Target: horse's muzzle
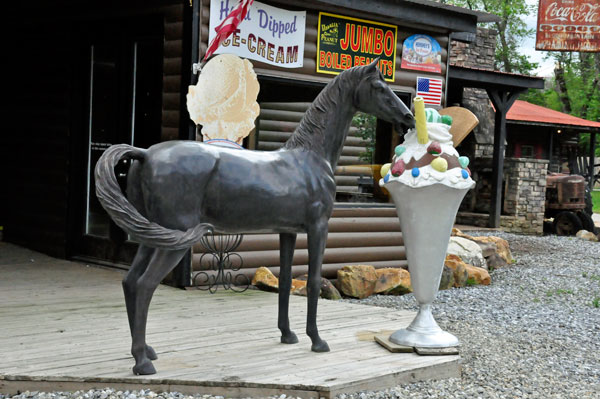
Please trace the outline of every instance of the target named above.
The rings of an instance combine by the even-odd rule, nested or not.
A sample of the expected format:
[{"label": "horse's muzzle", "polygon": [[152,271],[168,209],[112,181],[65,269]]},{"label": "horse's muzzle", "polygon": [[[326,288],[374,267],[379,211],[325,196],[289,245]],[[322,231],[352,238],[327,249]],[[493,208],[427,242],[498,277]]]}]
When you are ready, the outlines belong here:
[{"label": "horse's muzzle", "polygon": [[415,121],[414,117],[411,112],[407,114],[405,114],[401,120],[396,122],[394,126],[397,133],[399,133],[405,134],[408,129],[416,127],[415,126]]}]

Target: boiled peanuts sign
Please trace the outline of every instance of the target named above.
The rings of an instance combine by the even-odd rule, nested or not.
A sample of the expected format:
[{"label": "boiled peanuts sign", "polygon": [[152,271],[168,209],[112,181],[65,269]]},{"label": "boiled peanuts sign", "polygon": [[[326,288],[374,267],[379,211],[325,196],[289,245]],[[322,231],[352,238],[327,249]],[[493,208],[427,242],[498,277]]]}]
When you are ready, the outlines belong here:
[{"label": "boiled peanuts sign", "polygon": [[394,81],[397,32],[397,26],[321,12],[319,16],[317,50],[317,73],[338,74],[342,71],[360,65],[366,65],[379,57],[379,69],[387,81]]}]

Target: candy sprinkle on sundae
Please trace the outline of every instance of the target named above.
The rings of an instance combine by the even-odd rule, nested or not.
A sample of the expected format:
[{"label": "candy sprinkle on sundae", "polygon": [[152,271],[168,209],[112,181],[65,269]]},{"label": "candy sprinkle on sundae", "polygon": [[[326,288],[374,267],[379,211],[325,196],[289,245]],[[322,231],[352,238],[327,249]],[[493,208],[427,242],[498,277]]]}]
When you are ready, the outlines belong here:
[{"label": "candy sprinkle on sundae", "polygon": [[396,147],[392,163],[383,165],[380,171],[383,179],[379,182],[382,186],[399,182],[414,188],[427,186],[438,183],[455,188],[471,188],[475,184],[468,169],[469,158],[465,156],[460,156],[454,147],[450,130],[452,119],[449,115],[440,115],[436,110],[431,108],[425,109],[423,99],[416,96],[414,100],[416,126],[405,135],[405,141]]}]

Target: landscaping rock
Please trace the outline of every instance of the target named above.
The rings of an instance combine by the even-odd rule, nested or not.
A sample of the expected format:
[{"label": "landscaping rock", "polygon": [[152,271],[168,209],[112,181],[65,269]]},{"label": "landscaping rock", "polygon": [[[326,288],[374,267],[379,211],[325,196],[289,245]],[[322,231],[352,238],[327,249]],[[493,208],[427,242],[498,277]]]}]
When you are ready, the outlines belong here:
[{"label": "landscaping rock", "polygon": [[488,271],[482,268],[466,264],[465,266],[468,274],[469,281],[473,281],[479,285],[488,285],[491,283],[491,279],[490,275]]},{"label": "landscaping rock", "polygon": [[486,262],[488,267],[487,270],[491,270],[500,268],[508,265],[507,263],[498,253],[494,252],[493,254],[487,257],[486,258]]},{"label": "landscaping rock", "polygon": [[473,241],[481,248],[483,257],[487,259],[495,255],[497,255],[497,247],[495,243],[493,242],[483,242]]},{"label": "landscaping rock", "polygon": [[449,241],[448,248],[446,253],[456,255],[463,261],[468,264],[475,266],[487,268],[486,260],[484,258],[482,249],[479,244],[472,240],[467,238],[456,236],[452,236]]},{"label": "landscaping rock", "polygon": [[[465,234],[461,231],[459,229],[453,228],[451,236],[465,238],[474,241],[481,247],[483,256],[485,257],[488,267],[498,268],[513,263],[514,261],[507,241],[499,237],[493,236],[480,236],[476,237]],[[494,249],[495,253],[501,258],[502,262],[495,256],[490,253],[491,249]]]},{"label": "landscaping rock", "polygon": [[589,241],[596,242],[598,242],[598,236],[597,236],[592,232],[590,232],[586,230],[581,230],[576,233],[576,237]]},{"label": "landscaping rock", "polygon": [[484,243],[496,243],[496,251],[499,256],[508,264],[513,264],[513,257],[511,252],[507,241],[499,237],[493,236],[483,236],[479,237],[470,237],[474,241]]},{"label": "landscaping rock", "polygon": [[[338,300],[343,298],[340,293],[336,287],[329,280],[325,278],[321,278],[320,295],[321,298],[332,300]],[[302,288],[298,290],[295,294],[305,296],[307,295],[305,284]],[[306,275],[299,276],[297,280],[305,282],[308,278],[308,274],[304,274]]]},{"label": "landscaping rock", "polygon": [[371,295],[375,292],[375,288],[378,278],[374,267],[369,265],[352,265],[342,267],[337,273],[337,277],[338,289],[345,295],[356,298],[362,299]]},{"label": "landscaping rock", "polygon": [[375,294],[394,295],[403,295],[412,292],[412,288],[410,278],[410,273],[404,269],[394,268],[383,268],[381,269],[377,269],[376,272],[378,279],[376,283],[375,290]]},{"label": "landscaping rock", "polygon": [[301,291],[305,290],[306,285],[306,281],[304,281],[296,279],[292,279],[292,284],[290,292],[291,294],[300,295],[305,295],[301,293]]},{"label": "landscaping rock", "polygon": [[461,260],[458,256],[451,254],[446,256],[444,263],[445,266],[449,268],[453,271],[454,282],[453,287],[463,287],[466,285],[468,277],[468,272],[466,268],[466,263]]},{"label": "landscaping rock", "polygon": [[455,282],[454,277],[454,271],[450,268],[444,265],[441,277],[439,288],[439,290],[445,290],[450,289],[454,286]]},{"label": "landscaping rock", "polygon": [[[267,267],[260,267],[256,272],[251,283],[261,290],[272,292],[279,292],[279,280]],[[292,279],[290,293],[297,295],[306,295],[306,279]],[[332,285],[327,279],[322,279],[327,281],[331,287]],[[341,298],[341,294],[339,298]]]},{"label": "landscaping rock", "polygon": [[251,284],[262,290],[273,292],[278,292],[279,285],[278,283],[278,279],[268,268],[264,267],[259,267],[256,272],[253,278]]}]

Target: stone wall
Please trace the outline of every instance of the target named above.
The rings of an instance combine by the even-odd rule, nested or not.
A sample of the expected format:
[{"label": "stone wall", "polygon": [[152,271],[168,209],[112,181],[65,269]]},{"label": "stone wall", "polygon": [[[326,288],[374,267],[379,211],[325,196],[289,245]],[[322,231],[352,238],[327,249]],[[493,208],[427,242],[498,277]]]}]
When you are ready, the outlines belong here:
[{"label": "stone wall", "polygon": [[495,53],[497,32],[496,30],[483,28],[477,28],[476,38],[474,42],[468,43],[452,41],[451,50],[449,61],[451,65],[473,68],[477,68],[490,70],[494,70]]},{"label": "stone wall", "polygon": [[514,232],[520,232],[528,234],[542,234],[545,204],[546,184],[546,178],[549,160],[544,160],[517,158],[506,158],[504,170],[505,176],[505,197],[503,205],[504,214],[511,216],[516,216],[514,220],[501,226],[507,231]]},{"label": "stone wall", "polygon": [[[500,226],[504,231],[527,234],[541,235],[543,231],[546,185],[546,178],[549,160],[544,160],[517,158],[506,158],[504,166],[504,198]],[[459,212],[456,223],[484,227],[488,227],[489,215],[489,195],[479,192],[476,201],[478,205],[487,206],[484,214],[481,209],[474,208],[475,212]]]},{"label": "stone wall", "polygon": [[[473,130],[474,139],[472,144],[468,151],[474,158],[492,157],[493,151],[494,123],[494,113],[488,96],[485,90],[474,88],[465,88],[463,92],[463,98],[461,106],[467,108],[477,116],[480,122],[478,126]],[[476,39],[473,43],[467,43],[452,41],[451,51],[449,59],[451,65],[489,70],[494,70],[495,54],[497,31],[490,29],[478,28]]]}]

